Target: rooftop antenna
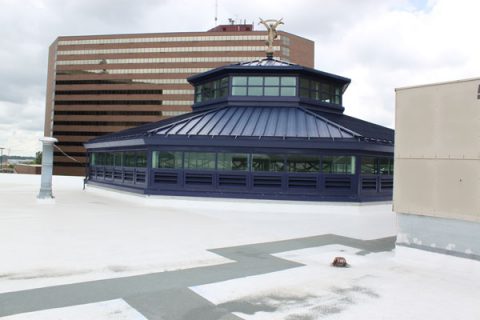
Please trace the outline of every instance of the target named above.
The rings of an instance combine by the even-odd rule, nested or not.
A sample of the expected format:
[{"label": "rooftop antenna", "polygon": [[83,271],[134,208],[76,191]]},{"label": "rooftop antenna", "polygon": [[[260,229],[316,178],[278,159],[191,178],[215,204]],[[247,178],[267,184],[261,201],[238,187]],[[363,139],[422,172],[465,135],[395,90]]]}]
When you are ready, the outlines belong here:
[{"label": "rooftop antenna", "polygon": [[264,20],[261,18],[259,18],[260,20],[259,24],[263,24],[267,29],[268,34],[267,35],[267,42],[266,40],[267,49],[266,51],[267,59],[273,59],[273,44],[274,40],[278,38],[277,27],[282,24],[285,24],[282,22],[283,18],[279,20],[271,19]]},{"label": "rooftop antenna", "polygon": [[215,21],[215,26],[217,25],[218,17],[218,0],[215,0],[215,19],[214,17]]}]

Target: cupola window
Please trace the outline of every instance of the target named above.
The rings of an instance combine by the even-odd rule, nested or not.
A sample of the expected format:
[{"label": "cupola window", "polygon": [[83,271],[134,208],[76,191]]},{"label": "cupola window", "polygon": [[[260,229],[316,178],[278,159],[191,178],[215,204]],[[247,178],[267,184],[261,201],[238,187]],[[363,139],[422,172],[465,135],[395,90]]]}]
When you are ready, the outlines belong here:
[{"label": "cupola window", "polygon": [[224,78],[202,84],[195,87],[195,103],[204,102],[217,99],[219,98],[226,97],[228,92],[228,77],[224,77]]},{"label": "cupola window", "polygon": [[331,83],[319,81],[311,80],[307,78],[300,78],[300,97],[312,99],[318,101],[341,105],[341,87],[337,85]]},{"label": "cupola window", "polygon": [[232,96],[296,96],[297,78],[292,76],[234,76],[232,79]]}]

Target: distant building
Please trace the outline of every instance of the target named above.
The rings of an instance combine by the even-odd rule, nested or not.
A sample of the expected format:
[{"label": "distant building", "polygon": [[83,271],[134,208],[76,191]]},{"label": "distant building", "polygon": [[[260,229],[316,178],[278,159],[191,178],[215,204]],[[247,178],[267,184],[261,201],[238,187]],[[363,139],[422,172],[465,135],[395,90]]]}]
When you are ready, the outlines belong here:
[{"label": "distant building", "polygon": [[471,79],[396,89],[395,174],[394,197],[394,211],[398,213],[400,231],[398,242],[405,245],[427,248],[434,251],[447,252],[480,259],[480,78]]},{"label": "distant building", "polygon": [[357,201],[392,200],[394,130],[345,115],[342,99],[351,79],[271,58],[223,66],[188,78],[195,89],[195,102],[191,113],[96,138],[85,144],[90,157],[88,183],[153,195],[174,195],[336,201]]},{"label": "distant building", "polygon": [[[266,31],[254,31],[251,24],[237,25],[219,25],[207,32],[72,36],[63,36],[56,39],[50,47],[47,88],[45,127],[45,136],[53,136],[59,140],[57,145],[80,162],[75,162],[56,149],[54,160],[54,174],[75,175],[85,175],[86,158],[83,143],[95,137],[147,123],[190,112],[193,101],[193,87],[187,82],[186,77],[226,64],[257,59],[264,57]],[[314,67],[314,42],[279,30],[279,37],[274,44],[276,55],[283,60],[302,64],[310,67]]]},{"label": "distant building", "polygon": [[39,164],[24,164],[18,163],[20,164],[15,164],[14,169],[13,169],[15,173],[22,174],[41,174],[41,170],[42,166]]}]

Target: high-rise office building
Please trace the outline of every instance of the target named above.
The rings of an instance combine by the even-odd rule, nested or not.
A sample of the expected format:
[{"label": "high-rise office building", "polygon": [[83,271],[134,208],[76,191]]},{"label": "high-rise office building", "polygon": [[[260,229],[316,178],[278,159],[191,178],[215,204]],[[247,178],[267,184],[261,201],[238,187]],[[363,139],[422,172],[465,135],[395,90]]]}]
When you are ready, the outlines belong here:
[{"label": "high-rise office building", "polygon": [[[54,159],[54,174],[73,175],[84,175],[87,160],[83,143],[98,136],[189,112],[193,103],[193,87],[185,80],[188,76],[227,64],[265,58],[266,31],[254,31],[251,23],[240,25],[220,25],[206,32],[73,36],[63,36],[56,39],[50,47],[48,70],[45,127],[45,136],[52,136],[60,140],[57,144],[70,158],[59,150],[55,150]],[[309,40],[280,30],[274,44],[275,56],[281,59],[314,68],[314,43]]]}]

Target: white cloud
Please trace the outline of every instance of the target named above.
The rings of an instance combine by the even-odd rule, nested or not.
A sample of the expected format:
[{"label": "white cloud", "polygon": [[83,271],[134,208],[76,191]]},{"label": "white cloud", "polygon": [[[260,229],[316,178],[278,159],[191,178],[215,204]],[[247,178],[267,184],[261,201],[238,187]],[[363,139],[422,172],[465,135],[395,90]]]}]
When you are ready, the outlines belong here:
[{"label": "white cloud", "polygon": [[[316,1],[312,0],[243,1],[219,0],[218,16],[221,24],[232,18],[258,22],[258,18],[284,18],[283,30],[315,40],[316,68],[351,78],[352,82],[344,98],[347,113],[373,122],[392,127],[394,122],[394,87],[473,77],[478,77],[480,45],[476,31],[480,2],[467,0],[389,0],[385,1],[365,0]],[[80,1],[40,0],[20,1],[0,0],[0,88],[0,146],[26,151],[17,154],[32,154],[39,149],[38,138],[43,126],[48,47],[58,35],[136,33],[184,31],[205,31],[214,26],[215,1],[155,0],[130,1],[84,0]]]}]

